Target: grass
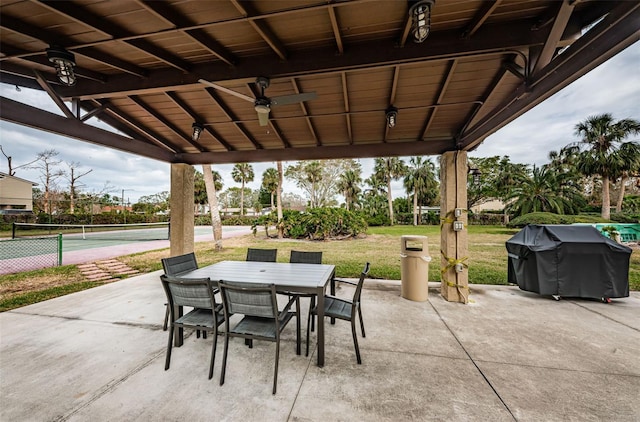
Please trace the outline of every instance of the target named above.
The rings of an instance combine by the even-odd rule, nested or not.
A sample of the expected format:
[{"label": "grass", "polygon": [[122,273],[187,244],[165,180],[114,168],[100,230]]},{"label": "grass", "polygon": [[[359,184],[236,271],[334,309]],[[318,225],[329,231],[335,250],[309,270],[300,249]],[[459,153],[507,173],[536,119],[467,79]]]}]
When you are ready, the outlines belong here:
[{"label": "grass", "polygon": [[[429,249],[428,253],[432,258],[429,268],[429,281],[440,281],[440,228],[436,226],[395,226],[391,227],[372,227],[365,238],[339,241],[311,241],[268,239],[260,231],[256,237],[249,235],[224,240],[225,250],[215,253],[210,242],[195,243],[195,251],[200,267],[224,260],[245,260],[246,247],[269,248],[278,248],[278,262],[287,262],[291,249],[305,251],[323,251],[323,262],[334,264],[338,275],[342,277],[357,277],[366,261],[372,262],[370,276],[374,278],[399,280],[401,263],[399,236],[404,235],[423,235],[428,237]],[[99,285],[99,282],[88,282],[74,265],[0,276],[0,311],[4,311]],[[469,226],[469,257],[467,261],[470,282],[477,284],[506,284],[507,275],[505,241],[519,230],[497,226]],[[161,270],[160,258],[169,257],[169,249],[163,249],[119,257],[121,261],[143,273]],[[635,249],[631,257],[629,280],[631,290],[640,290],[640,250]]]}]

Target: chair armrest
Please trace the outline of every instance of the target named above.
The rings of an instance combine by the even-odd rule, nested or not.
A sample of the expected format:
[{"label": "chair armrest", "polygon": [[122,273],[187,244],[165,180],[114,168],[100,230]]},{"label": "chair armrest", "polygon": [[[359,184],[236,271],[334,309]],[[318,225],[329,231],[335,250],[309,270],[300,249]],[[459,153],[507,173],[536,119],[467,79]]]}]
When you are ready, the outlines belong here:
[{"label": "chair armrest", "polygon": [[357,282],[349,281],[350,280],[336,279],[335,278],[331,281],[336,282],[337,282],[349,284],[355,286],[357,286],[358,283]]},{"label": "chair armrest", "polygon": [[291,307],[294,303],[299,302],[299,298],[296,296],[292,296],[288,302],[283,309],[279,311],[280,316],[281,315],[289,311]]},{"label": "chair armrest", "polygon": [[336,297],[336,296],[327,295],[326,294],[325,299],[330,299],[334,301],[343,303],[348,305],[352,307],[353,303],[352,301]]}]

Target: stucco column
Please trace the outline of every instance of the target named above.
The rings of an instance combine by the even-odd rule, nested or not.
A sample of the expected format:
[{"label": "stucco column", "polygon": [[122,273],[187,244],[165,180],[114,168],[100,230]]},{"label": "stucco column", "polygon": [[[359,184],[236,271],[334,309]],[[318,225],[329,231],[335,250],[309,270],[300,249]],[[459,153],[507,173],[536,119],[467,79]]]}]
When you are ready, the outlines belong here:
[{"label": "stucco column", "polygon": [[[467,178],[468,168],[466,151],[453,151],[444,153],[441,157],[440,170],[440,184],[441,203],[440,207],[441,225],[441,294],[446,301],[468,303],[468,276],[467,263],[468,259],[467,212]],[[462,231],[454,231],[454,225],[463,225]]]},{"label": "stucco column", "polygon": [[171,213],[170,222],[170,256],[174,256],[189,253],[194,251],[194,179],[195,169],[191,165],[183,164],[171,164],[171,181],[170,204]]}]

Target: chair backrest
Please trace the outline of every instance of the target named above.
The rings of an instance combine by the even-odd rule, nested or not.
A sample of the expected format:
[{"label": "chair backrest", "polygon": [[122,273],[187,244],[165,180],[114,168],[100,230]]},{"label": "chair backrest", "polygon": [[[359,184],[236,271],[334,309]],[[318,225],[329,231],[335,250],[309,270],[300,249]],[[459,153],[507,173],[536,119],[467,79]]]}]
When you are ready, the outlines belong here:
[{"label": "chair backrest", "polygon": [[162,263],[164,271],[166,275],[173,276],[198,269],[198,266],[194,252],[186,254],[162,259]]},{"label": "chair backrest", "polygon": [[355,304],[359,302],[360,302],[361,293],[363,285],[363,283],[369,272],[370,267],[370,263],[366,262],[362,272],[354,294],[353,303]]},{"label": "chair backrest", "polygon": [[216,309],[216,304],[214,293],[214,283],[208,278],[182,278],[163,274],[160,276],[171,310],[175,306],[188,306],[203,309]]},{"label": "chair backrest", "polygon": [[278,312],[275,284],[242,283],[219,280],[218,284],[221,294],[224,308],[226,315],[237,314],[241,314],[247,316],[277,318]]},{"label": "chair backrest", "polygon": [[262,249],[248,248],[247,252],[246,261],[272,262],[276,262],[277,254],[277,249]]},{"label": "chair backrest", "polygon": [[318,264],[322,264],[322,252],[312,252],[298,251],[292,250],[290,254],[290,263],[297,263]]}]

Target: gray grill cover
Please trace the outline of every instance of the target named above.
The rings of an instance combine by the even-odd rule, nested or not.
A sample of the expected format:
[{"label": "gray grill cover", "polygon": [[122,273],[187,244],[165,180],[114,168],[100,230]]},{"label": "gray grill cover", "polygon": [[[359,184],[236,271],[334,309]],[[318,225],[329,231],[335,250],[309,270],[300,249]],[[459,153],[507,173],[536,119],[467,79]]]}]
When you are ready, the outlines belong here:
[{"label": "gray grill cover", "polygon": [[558,295],[566,297],[597,298],[595,299],[629,297],[629,283],[628,278],[631,249],[604,236],[592,226],[554,225],[528,225],[506,242],[506,248],[508,252],[508,281],[518,285],[522,290],[534,292],[544,295]]}]

